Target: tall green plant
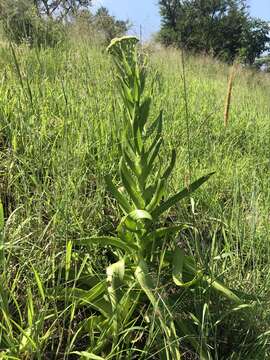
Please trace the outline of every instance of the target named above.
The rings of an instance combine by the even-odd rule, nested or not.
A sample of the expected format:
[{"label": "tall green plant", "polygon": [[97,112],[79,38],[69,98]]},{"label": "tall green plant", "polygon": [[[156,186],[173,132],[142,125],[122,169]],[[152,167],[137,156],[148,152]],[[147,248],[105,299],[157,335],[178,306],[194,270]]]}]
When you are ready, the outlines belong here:
[{"label": "tall green plant", "polygon": [[[108,52],[112,55],[117,71],[117,76],[123,103],[123,131],[120,150],[119,175],[122,185],[119,189],[108,174],[106,178],[107,187],[118,203],[124,215],[117,228],[117,237],[103,236],[82,240],[83,245],[90,245],[94,243],[103,246],[112,245],[119,260],[107,268],[107,283],[100,282],[89,292],[73,292],[82,302],[88,301],[96,309],[100,311],[106,319],[103,323],[103,331],[107,336],[105,343],[108,346],[108,333],[111,337],[110,351],[116,348],[119,341],[119,334],[124,325],[129,323],[142,303],[147,303],[153,308],[154,318],[153,323],[163,340],[163,344],[159,350],[161,358],[172,359],[181,359],[179,337],[190,335],[190,330],[184,322],[176,322],[169,305],[157,291],[158,281],[155,275],[162,266],[162,260],[157,269],[152,260],[155,249],[160,243],[180,230],[179,226],[164,227],[160,228],[161,216],[181,200],[188,196],[210,178],[213,173],[203,176],[171,197],[166,198],[166,187],[176,161],[176,151],[172,149],[171,160],[164,169],[160,162],[160,153],[163,142],[162,132],[163,118],[162,110],[153,122],[149,124],[149,115],[152,99],[150,95],[144,96],[147,68],[145,62],[138,52],[137,43],[137,38],[128,36],[113,40],[108,48]],[[197,269],[193,258],[185,255],[183,251],[174,243],[173,248],[173,255],[167,251],[164,255],[171,264],[173,281],[178,286],[186,288],[194,286],[198,284],[213,287],[231,300],[240,301],[232,292],[219,282],[214,280],[202,271]],[[200,355],[201,359],[209,359],[207,348],[199,343],[191,337],[190,343]],[[104,341],[90,348],[92,354],[105,349]],[[108,294],[104,298],[104,291]]]},{"label": "tall green plant", "polygon": [[[163,142],[162,128],[163,124],[163,111],[161,110],[156,120],[148,125],[149,113],[152,100],[151,96],[143,97],[144,93],[146,77],[146,68],[144,64],[139,64],[136,45],[138,40],[133,37],[124,37],[113,40],[107,51],[113,55],[118,72],[117,76],[119,81],[124,107],[124,131],[121,149],[121,159],[119,165],[119,173],[124,190],[120,192],[107,175],[106,180],[108,188],[123,210],[124,216],[118,228],[119,238],[126,243],[136,246],[137,252],[134,260],[139,263],[142,259],[146,260],[150,257],[149,248],[157,234],[156,226],[159,222],[160,216],[208,180],[212,173],[202,177],[170,198],[163,200],[170,175],[173,171],[176,159],[176,152],[173,148],[170,162],[164,170],[160,164],[159,156]],[[163,228],[162,237],[167,233]]]}]

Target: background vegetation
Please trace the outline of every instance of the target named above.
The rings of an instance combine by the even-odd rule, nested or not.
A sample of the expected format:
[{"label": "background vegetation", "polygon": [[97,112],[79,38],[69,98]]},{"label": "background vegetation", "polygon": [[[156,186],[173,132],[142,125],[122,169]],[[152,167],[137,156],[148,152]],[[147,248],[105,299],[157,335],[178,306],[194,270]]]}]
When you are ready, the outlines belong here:
[{"label": "background vegetation", "polygon": [[128,21],[119,20],[109,14],[108,10],[104,7],[100,7],[95,13],[91,12],[92,1],[88,0],[78,0],[66,1],[58,0],[54,1],[40,0],[0,0],[0,23],[6,39],[19,44],[26,42],[32,46],[41,47],[54,46],[64,42],[72,34],[77,33],[78,37],[86,36],[88,41],[97,41],[101,44],[102,42],[109,43],[112,38],[122,35],[128,30],[129,26]]},{"label": "background vegetation", "polygon": [[[269,292],[270,286],[269,209],[270,203],[269,176],[270,122],[269,88],[270,80],[268,74],[236,65],[230,66],[205,54],[198,55],[153,44],[139,47],[140,70],[147,73],[145,86],[140,85],[143,94],[139,108],[133,101],[135,113],[144,113],[149,122],[155,124],[163,108],[163,135],[157,140],[165,144],[156,155],[157,168],[169,163],[175,148],[177,155],[175,166],[160,203],[205,174],[216,172],[202,187],[178,203],[156,220],[157,227],[175,228],[171,234],[162,237],[156,249],[131,254],[135,264],[142,253],[150,264],[149,272],[155,284],[149,293],[145,282],[129,263],[124,294],[119,298],[121,267],[115,263],[129,247],[120,242],[120,250],[110,239],[118,233],[129,240],[128,231],[134,232],[134,223],[127,223],[121,208],[104,182],[108,173],[118,191],[123,192],[123,168],[119,168],[124,143],[134,146],[132,137],[123,138],[128,106],[127,98],[137,97],[133,78],[123,74],[130,91],[122,99],[116,83],[116,69],[104,46],[112,38],[126,31],[128,23],[113,18],[104,7],[94,15],[85,7],[90,3],[81,1],[61,2],[10,2],[6,0],[1,3],[0,15],[3,27],[3,40],[0,45],[0,204],[0,359],[176,359],[181,353],[182,359],[239,359],[262,360],[270,358],[270,331]],[[198,281],[187,271],[181,276],[184,266],[172,278],[170,254],[176,246],[181,247],[184,255],[198,271]],[[212,287],[215,280],[225,283],[233,292],[222,298]],[[204,272],[209,275],[207,285],[199,278]],[[142,105],[149,97],[152,101],[149,110]],[[225,61],[239,55],[241,47]],[[154,171],[148,178],[156,185]],[[121,233],[119,223],[129,227]],[[106,308],[110,300],[115,311]],[[102,248],[97,240],[108,242]]]},{"label": "background vegetation", "polygon": [[254,63],[255,59],[268,49],[269,43],[269,25],[267,22],[257,18],[252,18],[249,14],[248,4],[246,0],[159,0],[162,23],[161,30],[159,36],[160,40],[166,45],[174,45],[195,52],[210,54],[227,62],[232,62],[237,58],[242,62],[250,65]]},{"label": "background vegetation", "polygon": [[[9,313],[2,313],[0,343],[3,358],[73,358],[72,350],[87,350],[91,340],[91,313],[75,300],[71,304],[64,295],[66,289],[76,286],[82,272],[85,278],[85,289],[92,288],[87,281],[87,274],[104,274],[104,268],[115,256],[110,248],[101,250],[93,244],[88,252],[78,246],[80,239],[97,234],[113,234],[119,215],[119,210],[105,188],[104,179],[105,174],[116,174],[118,159],[119,108],[110,58],[100,49],[83,44],[37,51],[26,47],[1,49],[1,153],[1,199],[4,205],[5,221],[4,239],[6,259],[0,298],[8,305]],[[223,112],[230,68],[206,57],[187,57],[185,65],[186,88],[183,81],[182,61],[178,50],[150,50],[149,58],[147,90],[153,94],[153,106],[150,117],[154,119],[160,109],[164,107],[164,135],[165,149],[160,155],[161,162],[168,158],[172,146],[177,149],[177,163],[168,193],[174,192],[193,179],[214,170],[216,174],[198,191],[163,219],[164,223],[189,226],[177,234],[177,238],[188,253],[201,257],[214,276],[222,279],[230,286],[251,296],[246,302],[252,306],[248,314],[236,306],[233,311],[226,301],[215,300],[215,295],[199,290],[190,297],[185,289],[178,294],[176,311],[181,318],[189,318],[198,331],[198,340],[206,338],[216,359],[267,359],[269,346],[269,185],[269,141],[270,137],[268,89],[269,77],[238,69],[233,90],[232,101],[227,127],[223,126]],[[144,339],[150,331],[151,324],[132,329],[133,351],[123,340],[125,355],[146,358],[151,356],[133,349],[143,349]],[[182,344],[188,358],[192,351],[183,338]],[[114,354],[115,358],[122,358],[118,348]]]}]

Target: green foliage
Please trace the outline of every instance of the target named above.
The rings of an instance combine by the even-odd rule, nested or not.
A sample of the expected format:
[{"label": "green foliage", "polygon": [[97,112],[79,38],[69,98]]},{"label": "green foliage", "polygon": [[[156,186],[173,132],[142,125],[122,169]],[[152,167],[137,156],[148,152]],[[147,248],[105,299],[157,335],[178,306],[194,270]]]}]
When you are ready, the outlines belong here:
[{"label": "green foliage", "polygon": [[266,72],[270,72],[270,56],[265,56],[261,57],[262,58],[256,60],[254,65],[255,69],[262,70]]},{"label": "green foliage", "polygon": [[[112,66],[110,57],[100,48],[77,42],[65,47],[46,48],[10,47],[3,45],[0,50],[0,190],[5,222],[3,232],[5,272],[1,272],[0,295],[0,359],[59,359],[96,358],[127,359],[166,358],[172,340],[176,338],[184,357],[196,358],[195,349],[203,356],[207,351],[216,359],[250,359],[263,360],[269,358],[269,260],[269,185],[270,110],[268,97],[269,77],[239,68],[233,88],[230,121],[224,132],[222,113],[230,68],[210,58],[189,56],[185,60],[190,137],[187,133],[181,55],[174,49],[151,49],[146,65],[139,46],[139,70],[143,65],[147,75],[141,105],[148,96],[152,99],[146,123],[147,149],[157,135],[161,108],[163,121],[161,136],[164,141],[154,162],[162,175],[171,173],[161,203],[203,175],[216,171],[209,181],[154,220],[153,214],[146,210],[133,212],[134,202],[122,185],[121,175],[118,170],[121,154],[118,147],[125,144],[123,113],[126,109],[115,86],[116,69]],[[145,260],[135,264],[134,258],[140,249],[136,242],[122,240],[126,232],[136,238],[134,223],[150,227],[146,241]],[[150,185],[155,178],[153,173],[147,178]],[[119,205],[122,200],[127,213]],[[117,307],[114,299],[121,299]]]},{"label": "green foliage", "polygon": [[[158,331],[166,350],[159,348],[160,344],[155,343],[161,358],[172,359],[181,359],[179,340],[181,336],[194,336],[188,325],[182,326],[177,326],[170,303],[157,292],[158,283],[150,271],[158,272],[155,256],[159,256],[155,249],[158,232],[161,241],[168,240],[173,250],[173,258],[166,247],[163,255],[172,264],[172,277],[176,285],[185,288],[200,286],[211,287],[232,301],[241,304],[241,300],[233,292],[200,269],[195,264],[195,258],[186,256],[184,252],[174,243],[172,235],[176,228],[158,228],[163,213],[169,210],[181,200],[188,196],[210,178],[213,173],[203,177],[194,182],[190,186],[165,200],[166,186],[175,164],[176,154],[173,149],[171,161],[165,169],[159,164],[158,156],[163,142],[162,132],[163,124],[162,110],[152,123],[148,124],[150,107],[153,100],[151,96],[144,97],[147,67],[142,58],[140,64],[136,46],[138,41],[135,37],[114,38],[108,48],[108,52],[113,56],[118,73],[118,77],[123,103],[124,127],[120,142],[121,146],[119,168],[119,174],[124,189],[119,191],[109,177],[105,178],[109,190],[116,199],[124,214],[117,228],[118,237],[95,237],[88,240],[90,244],[94,242],[101,246],[112,245],[116,250],[118,260],[106,268],[108,301],[106,307],[110,307],[109,316],[104,317],[104,321],[111,319],[112,323],[110,329],[112,336],[110,352],[119,340],[119,335],[127,317],[134,318],[139,309],[145,302],[143,295],[147,298],[152,308],[153,313],[158,312],[158,316],[154,321],[154,328]],[[208,351],[206,344],[199,344],[195,339],[189,342],[199,354],[201,359],[210,359],[212,355]],[[133,302],[136,297],[132,311],[125,305]],[[183,273],[194,280],[185,282]],[[93,303],[94,308],[98,308],[94,302],[101,302],[98,297]],[[95,348],[88,348],[89,353],[95,353]],[[164,266],[161,260],[160,269]],[[86,244],[84,239],[80,244]]]},{"label": "green foliage", "polygon": [[69,25],[71,35],[79,38],[83,37],[85,42],[86,41],[91,43],[95,42],[98,44],[104,44],[107,46],[114,37],[120,36],[124,35],[127,31],[129,27],[128,21],[123,21],[117,19],[109,13],[108,9],[104,7],[99,7],[95,13],[94,13],[88,9],[84,10],[78,12]]},{"label": "green foliage", "polygon": [[219,0],[215,1],[209,0],[205,1],[197,0],[159,0],[162,25],[159,36],[162,42],[166,45],[173,44],[193,51],[211,54],[228,62],[233,62],[235,58],[240,57],[243,62],[250,64],[254,63],[255,59],[268,49],[269,43],[269,24],[259,19],[253,19],[248,14],[248,8],[245,0]]},{"label": "green foliage", "polygon": [[59,0],[55,1],[51,0],[32,0],[40,15],[45,15],[51,18],[53,17],[59,19],[66,19],[71,16],[76,16],[77,13],[83,9],[86,9],[92,5],[92,0]]},{"label": "green foliage", "polygon": [[0,7],[0,20],[4,29],[5,33],[9,40],[18,43],[26,42],[31,45],[44,46],[50,46],[55,45],[63,40],[63,28],[60,23],[52,18],[45,19],[41,17],[36,8],[31,0],[2,0]]},{"label": "green foliage", "polygon": [[64,1],[54,1],[40,0],[36,1],[32,0],[3,0],[0,5],[0,22],[8,39],[9,40],[18,44],[25,42],[36,46],[54,46],[59,43],[63,43],[69,31],[74,32],[74,28],[78,30],[77,38],[84,36],[91,38],[95,35],[100,43],[104,42],[109,43],[112,38],[125,34],[129,27],[128,21],[121,21],[110,15],[108,10],[104,7],[100,7],[93,15],[89,8],[92,2],[88,0]]},{"label": "green foliage", "polygon": [[93,21],[94,28],[102,33],[105,38],[105,41],[109,43],[113,38],[124,35],[128,30],[129,26],[129,25],[128,21],[119,20],[114,17],[115,16],[110,15],[108,9],[104,7],[100,7],[94,16]]},{"label": "green foliage", "polygon": [[265,51],[269,50],[269,33],[270,29],[269,24],[265,21],[258,19],[251,19],[247,22],[245,31],[243,33],[242,42],[242,46],[239,53],[240,59],[242,58],[245,63],[250,65],[254,64],[255,60],[261,56]]}]

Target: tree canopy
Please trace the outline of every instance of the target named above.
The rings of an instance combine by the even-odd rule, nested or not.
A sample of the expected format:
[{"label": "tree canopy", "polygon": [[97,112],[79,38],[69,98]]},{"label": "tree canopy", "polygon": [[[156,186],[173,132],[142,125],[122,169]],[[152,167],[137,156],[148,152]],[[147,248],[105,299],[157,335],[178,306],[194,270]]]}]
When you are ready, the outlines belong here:
[{"label": "tree canopy", "polygon": [[51,18],[45,19],[37,9],[37,2],[30,0],[0,0],[0,21],[5,34],[8,39],[17,43],[21,43],[23,41],[27,41],[32,44],[37,43],[45,43],[52,44],[58,41],[61,33],[57,33],[58,23],[56,20]]},{"label": "tree canopy", "polygon": [[92,0],[33,0],[36,8],[38,12],[40,15],[44,14],[48,16],[49,17],[55,16],[59,18],[63,18],[70,15],[74,15],[78,13],[81,9],[89,8],[92,4]]},{"label": "tree canopy", "polygon": [[92,0],[0,0],[0,21],[8,38],[12,41],[20,43],[26,40],[31,44],[43,44],[50,45],[54,44],[62,39],[66,30],[71,28],[73,24],[82,22],[87,25],[83,30],[87,29],[88,35],[90,38],[94,32],[102,33],[102,38],[108,43],[113,37],[123,35],[128,29],[128,22],[119,20],[109,14],[109,11],[104,7],[100,7],[94,15],[91,11]]},{"label": "tree canopy", "polygon": [[240,57],[243,62],[250,64],[254,63],[255,59],[268,49],[270,39],[269,34],[270,27],[268,23],[260,19],[256,19],[251,17],[248,12],[248,7],[245,0],[159,0],[160,12],[162,20],[162,24],[159,36],[162,43],[166,45],[175,45],[189,50],[211,54],[228,62],[232,62],[235,58]]},{"label": "tree canopy", "polygon": [[115,37],[120,36],[127,32],[127,31],[129,27],[129,22],[127,21],[119,20],[114,17],[115,16],[110,15],[108,9],[104,7],[100,7],[97,11],[94,17],[93,21],[96,27],[99,31],[103,32],[105,39],[108,43]]}]

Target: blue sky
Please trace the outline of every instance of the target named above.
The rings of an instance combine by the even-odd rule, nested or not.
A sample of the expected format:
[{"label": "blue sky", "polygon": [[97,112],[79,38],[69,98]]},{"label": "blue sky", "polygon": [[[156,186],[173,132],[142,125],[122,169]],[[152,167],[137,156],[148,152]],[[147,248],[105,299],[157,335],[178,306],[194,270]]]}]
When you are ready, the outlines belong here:
[{"label": "blue sky", "polygon": [[[120,19],[129,19],[133,24],[131,31],[134,35],[139,35],[140,24],[142,27],[143,38],[145,39],[150,37],[151,33],[158,31],[160,23],[159,10],[157,4],[159,0],[93,0],[96,6],[102,5],[106,7],[110,10],[110,13]],[[250,7],[250,12],[252,16],[259,17],[264,19],[270,22],[270,0],[248,0],[247,2]]]}]

